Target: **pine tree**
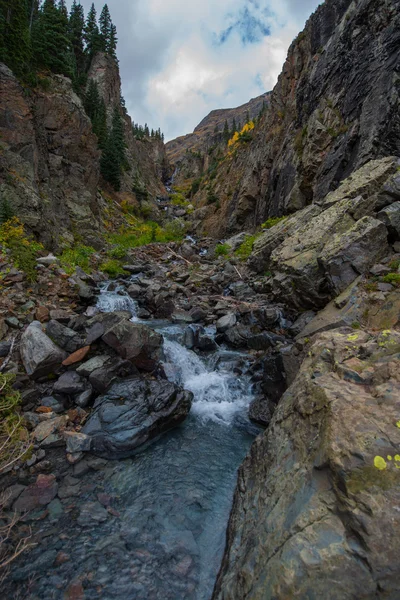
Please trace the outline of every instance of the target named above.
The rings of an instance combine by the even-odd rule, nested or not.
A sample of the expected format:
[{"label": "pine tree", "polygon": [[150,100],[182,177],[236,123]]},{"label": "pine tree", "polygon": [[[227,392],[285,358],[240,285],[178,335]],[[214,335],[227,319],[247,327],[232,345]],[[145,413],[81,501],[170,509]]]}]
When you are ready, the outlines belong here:
[{"label": "pine tree", "polygon": [[36,66],[40,68],[47,68],[55,73],[60,73],[72,77],[70,41],[68,35],[68,19],[63,11],[58,8],[55,4],[55,0],[45,0],[32,30],[32,47]]},{"label": "pine tree", "polygon": [[232,133],[235,133],[237,131],[237,127],[236,120],[237,119],[233,118],[232,129]]},{"label": "pine tree", "polygon": [[100,104],[100,96],[97,83],[92,79],[91,79],[88,86],[85,96],[84,101],[84,106],[87,114],[93,122],[93,120],[99,108]]},{"label": "pine tree", "polygon": [[107,3],[105,4],[102,10],[99,21],[100,37],[100,47],[103,52],[107,52],[110,44],[112,23],[110,14]]},{"label": "pine tree", "polygon": [[70,13],[68,30],[69,28],[69,36],[75,60],[75,79],[79,80],[84,72],[85,68],[84,43],[84,35],[85,21],[84,10],[81,4],[75,0],[73,2]]},{"label": "pine tree", "polygon": [[144,130],[144,135],[147,137],[149,137],[150,134],[149,129],[147,123],[145,123]]},{"label": "pine tree", "polygon": [[65,0],[59,0],[58,5],[58,7],[63,16],[67,19],[68,19],[68,12]]},{"label": "pine tree", "polygon": [[127,162],[126,157],[126,149],[124,127],[124,121],[117,106],[114,110],[112,122],[112,136],[116,147],[120,165],[122,169],[125,167]]},{"label": "pine tree", "polygon": [[101,172],[105,180],[109,182],[113,186],[116,191],[120,191],[121,181],[121,169],[119,161],[118,152],[113,139],[112,132],[107,138],[104,150],[102,154],[100,165],[101,167]]},{"label": "pine tree", "polygon": [[246,123],[249,123],[250,121],[250,114],[248,110],[246,112]]},{"label": "pine tree", "polygon": [[90,8],[86,22],[84,36],[86,44],[86,52],[88,56],[90,61],[95,53],[101,49],[101,42],[99,29],[97,23],[97,14],[96,9],[94,3],[93,3]]},{"label": "pine tree", "polygon": [[0,0],[0,60],[6,63],[16,75],[22,76],[28,72],[31,55],[31,48],[29,30],[29,16],[27,0],[13,0],[12,4],[9,0]]},{"label": "pine tree", "polygon": [[111,29],[109,42],[106,49],[107,53],[111,56],[116,60],[118,60],[116,52],[118,39],[117,36],[117,32],[115,24],[111,24]]},{"label": "pine tree", "polygon": [[11,219],[14,215],[11,205],[8,199],[3,197],[3,198],[0,203],[0,224],[2,224],[6,222]]}]

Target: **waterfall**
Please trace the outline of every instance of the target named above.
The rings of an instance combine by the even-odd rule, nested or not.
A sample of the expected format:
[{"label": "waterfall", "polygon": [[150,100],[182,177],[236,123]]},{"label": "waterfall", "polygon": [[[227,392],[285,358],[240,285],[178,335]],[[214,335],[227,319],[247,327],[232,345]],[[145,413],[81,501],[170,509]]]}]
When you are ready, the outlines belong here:
[{"label": "waterfall", "polygon": [[[194,394],[192,413],[203,421],[210,420],[226,425],[230,425],[237,414],[244,411],[248,406],[252,398],[249,389],[249,382],[228,368],[236,364],[231,361],[218,366],[218,360],[211,363],[217,363],[216,367],[208,367],[204,359],[184,347],[179,342],[166,339],[164,343],[164,351],[166,359],[164,366],[168,379],[180,385]],[[236,357],[235,353],[230,353],[232,357]]]},{"label": "waterfall", "polygon": [[[137,304],[129,295],[123,285],[116,284],[115,282],[107,282],[100,287],[100,293],[97,302],[97,308],[102,312],[129,311],[132,316],[132,320],[137,320]],[[116,286],[111,290],[109,289],[111,285]]]}]

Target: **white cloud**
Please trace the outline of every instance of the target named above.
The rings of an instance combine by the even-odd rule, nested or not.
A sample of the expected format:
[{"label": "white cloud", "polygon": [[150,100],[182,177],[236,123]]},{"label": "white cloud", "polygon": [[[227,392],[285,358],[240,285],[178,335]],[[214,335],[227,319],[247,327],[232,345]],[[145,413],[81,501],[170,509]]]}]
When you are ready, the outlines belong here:
[{"label": "white cloud", "polygon": [[[220,0],[199,0],[132,0],[128,3],[123,0],[109,0],[108,4],[118,31],[119,41],[118,51],[124,94],[128,110],[134,121],[141,123],[147,122],[152,127],[161,127],[168,139],[190,132],[212,109],[236,106],[272,88],[281,70],[290,43],[303,26],[306,19],[319,4],[319,0]],[[254,34],[258,43],[242,43]],[[268,37],[260,35],[267,27],[271,33]],[[219,45],[215,42],[222,37],[227,41]],[[84,0],[86,11],[90,1]]]}]

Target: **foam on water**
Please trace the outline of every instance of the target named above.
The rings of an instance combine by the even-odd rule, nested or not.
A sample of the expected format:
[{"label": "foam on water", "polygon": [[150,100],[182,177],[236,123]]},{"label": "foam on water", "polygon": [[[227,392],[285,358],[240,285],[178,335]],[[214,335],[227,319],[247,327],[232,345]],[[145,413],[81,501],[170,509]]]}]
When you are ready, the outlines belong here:
[{"label": "foam on water", "polygon": [[232,371],[217,366],[214,371],[210,369],[200,357],[177,342],[165,339],[164,346],[166,361],[164,366],[168,379],[180,385],[194,394],[194,400],[191,414],[197,415],[201,420],[212,420],[222,424],[229,425],[237,413],[245,410],[252,398],[248,391],[249,382],[243,380]]}]

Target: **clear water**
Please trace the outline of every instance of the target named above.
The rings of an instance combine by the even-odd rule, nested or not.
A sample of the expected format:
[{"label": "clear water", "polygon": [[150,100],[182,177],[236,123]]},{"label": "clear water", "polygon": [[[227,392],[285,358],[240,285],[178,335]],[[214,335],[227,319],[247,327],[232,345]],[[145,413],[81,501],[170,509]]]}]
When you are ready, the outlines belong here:
[{"label": "clear water", "polygon": [[[240,368],[245,370],[247,357],[240,353],[221,350],[202,358],[179,344],[184,330],[179,326],[163,323],[153,323],[165,338],[165,367],[168,378],[194,392],[194,401],[190,416],[182,426],[166,434],[133,458],[117,462],[109,462],[105,470],[86,474],[79,496],[66,501],[66,505],[73,505],[69,513],[65,513],[55,527],[43,522],[40,546],[18,562],[17,567],[43,560],[44,552],[61,550],[71,556],[69,561],[57,567],[53,564],[36,570],[32,598],[43,600],[52,598],[61,600],[71,581],[82,580],[87,600],[206,600],[210,598],[224,549],[226,528],[233,497],[237,470],[257,433],[247,420],[247,408],[251,398],[249,377],[236,375]],[[117,515],[109,515],[105,522],[81,527],[76,521],[83,503],[96,501],[98,493],[107,493],[112,499],[111,504]],[[115,310],[120,307],[120,294],[105,290],[99,301],[99,307]]]}]

